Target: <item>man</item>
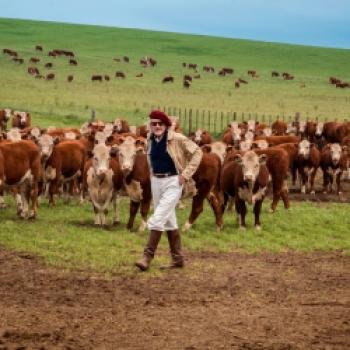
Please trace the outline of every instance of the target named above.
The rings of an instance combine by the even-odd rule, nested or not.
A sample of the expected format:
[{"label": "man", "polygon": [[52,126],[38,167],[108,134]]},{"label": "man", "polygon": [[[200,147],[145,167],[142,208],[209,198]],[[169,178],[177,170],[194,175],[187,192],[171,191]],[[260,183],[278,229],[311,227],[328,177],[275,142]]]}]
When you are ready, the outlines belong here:
[{"label": "man", "polygon": [[153,258],[162,234],[166,230],[171,253],[172,261],[168,268],[182,268],[184,264],[183,256],[181,250],[181,241],[177,223],[175,210],[178,202],[181,197],[183,184],[190,179],[197,169],[202,159],[202,151],[197,145],[182,134],[169,130],[171,122],[168,116],[163,111],[155,110],[150,113],[150,134],[148,139],[147,150],[148,160],[151,171],[151,184],[154,207],[154,212],[147,223],[150,234],[148,242],[144,250],[143,258],[134,264],[141,270],[146,271],[149,267],[150,263]]}]

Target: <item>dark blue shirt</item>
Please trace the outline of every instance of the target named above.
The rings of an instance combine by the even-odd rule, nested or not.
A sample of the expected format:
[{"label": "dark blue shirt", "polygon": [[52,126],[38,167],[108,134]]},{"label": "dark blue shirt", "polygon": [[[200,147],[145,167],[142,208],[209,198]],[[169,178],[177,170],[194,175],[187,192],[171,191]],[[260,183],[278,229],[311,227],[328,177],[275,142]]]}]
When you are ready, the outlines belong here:
[{"label": "dark blue shirt", "polygon": [[150,139],[151,141],[151,151],[150,156],[151,166],[154,174],[162,174],[169,173],[173,175],[177,174],[176,168],[174,163],[167,151],[166,147],[167,145],[167,139],[168,133],[166,130],[163,136],[160,141],[156,141],[156,140],[153,134]]}]

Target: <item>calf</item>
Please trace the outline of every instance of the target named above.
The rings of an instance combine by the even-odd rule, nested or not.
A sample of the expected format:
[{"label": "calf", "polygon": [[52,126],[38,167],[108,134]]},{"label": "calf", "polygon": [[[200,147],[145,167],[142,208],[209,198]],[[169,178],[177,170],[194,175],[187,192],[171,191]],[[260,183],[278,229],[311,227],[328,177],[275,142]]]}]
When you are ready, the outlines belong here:
[{"label": "calf", "polygon": [[317,170],[320,164],[320,153],[315,145],[311,143],[307,140],[304,140],[299,143],[298,148],[297,166],[301,184],[301,193],[311,192],[311,194],[315,194],[314,187],[314,181]]},{"label": "calf", "polygon": [[269,180],[269,173],[266,164],[267,156],[264,154],[258,155],[253,151],[248,151],[243,154],[237,152],[234,155],[232,161],[225,163],[222,171],[220,185],[225,194],[225,205],[227,202],[228,196],[235,197],[235,206],[239,222],[239,227],[244,230],[246,226],[245,219],[247,210],[245,202],[254,205],[255,223],[255,229],[261,229],[260,218],[260,213],[262,204],[267,188]]},{"label": "calf", "polygon": [[[17,213],[23,218],[27,217],[33,219],[37,216],[37,211],[38,184],[40,177],[40,155],[38,147],[32,141],[25,141],[9,142],[0,142],[0,193],[5,188],[19,187],[20,191],[20,198],[17,198]],[[29,201],[31,201],[31,210],[29,213]]]},{"label": "calf", "polygon": [[118,71],[115,73],[115,77],[118,78],[120,78],[125,79],[126,77],[125,73],[121,72],[122,71]]},{"label": "calf", "polygon": [[336,176],[336,190],[337,194],[341,194],[340,180],[343,172],[347,170],[348,160],[347,150],[347,146],[342,146],[336,142],[332,144],[327,144],[323,149],[321,153],[320,161],[320,165],[323,172],[323,189],[324,193],[332,192],[333,180]]},{"label": "calf", "polygon": [[50,73],[46,75],[46,79],[47,81],[52,80],[54,80],[55,76],[55,74],[54,73]]},{"label": "calf", "polygon": [[30,127],[31,125],[31,118],[29,113],[27,112],[14,111],[13,113],[12,126],[14,128],[24,129]]},{"label": "calf", "polygon": [[113,131],[119,133],[125,133],[130,132],[130,130],[128,122],[124,119],[117,118],[116,120],[115,118],[114,124]]},{"label": "calf", "polygon": [[94,75],[91,77],[91,81],[98,81],[102,82],[103,80],[103,79],[102,75]]},{"label": "calf", "polygon": [[112,151],[112,153],[110,148],[102,144],[95,146],[91,154],[92,157],[86,162],[84,172],[84,184],[86,184],[90,198],[91,199],[95,214],[95,225],[107,225],[107,217],[110,204],[112,201],[114,210],[113,219],[113,223],[119,223],[119,213],[117,209],[117,192],[121,189],[123,182],[122,174],[119,163],[116,157],[116,153]]},{"label": "calf", "polygon": [[131,230],[133,227],[135,217],[141,205],[141,212],[142,220],[138,231],[144,231],[151,202],[152,196],[151,191],[150,172],[144,148],[138,145],[137,141],[133,136],[128,136],[123,139],[121,144],[112,146],[117,153],[119,162],[123,176],[123,185],[130,199],[130,206],[129,219],[127,225],[127,229]]}]

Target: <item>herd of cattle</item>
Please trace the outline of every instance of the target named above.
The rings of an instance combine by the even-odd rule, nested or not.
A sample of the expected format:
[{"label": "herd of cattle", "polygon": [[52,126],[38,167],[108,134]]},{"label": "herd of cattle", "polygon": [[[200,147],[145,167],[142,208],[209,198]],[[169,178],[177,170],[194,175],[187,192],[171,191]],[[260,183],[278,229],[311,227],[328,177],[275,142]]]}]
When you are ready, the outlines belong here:
[{"label": "herd of cattle", "polygon": [[[72,195],[79,195],[81,201],[88,197],[93,205],[96,225],[106,225],[109,208],[113,204],[113,223],[119,222],[119,215],[117,197],[126,194],[130,199],[130,210],[127,228],[132,229],[139,207],[142,218],[139,230],[144,230],[151,202],[150,173],[147,160],[147,145],[148,125],[130,126],[126,120],[117,119],[113,122],[97,121],[83,124],[80,129],[72,128],[43,128],[32,126],[29,113],[2,109],[0,113],[0,207],[5,206],[4,191],[9,191],[16,199],[18,215],[23,218],[36,218],[39,195],[48,195],[50,205],[55,205],[55,196],[62,194],[67,201]],[[207,130],[199,129],[189,137],[203,149],[203,156],[199,167],[189,182],[184,186],[184,197],[192,196],[192,209],[188,220],[183,229],[189,229],[203,210],[204,199],[208,199],[215,216],[217,231],[223,227],[223,215],[228,201],[235,204],[241,229],[245,227],[246,203],[253,204],[255,217],[255,228],[260,229],[260,211],[268,186],[272,184],[272,197],[271,212],[275,210],[281,198],[285,208],[289,208],[287,180],[290,173],[294,185],[299,176],[301,193],[315,194],[314,182],[316,173],[320,167],[323,173],[323,190],[330,193],[335,178],[337,193],[341,194],[342,174],[349,170],[350,122],[304,122],[297,119],[290,125],[278,119],[270,126],[254,121],[238,123],[234,121],[227,126],[220,141],[215,141]],[[178,119],[172,116],[172,130],[181,132]],[[6,128],[8,123],[12,125],[11,129]]]},{"label": "herd of cattle", "polygon": [[[37,79],[54,80],[55,78],[55,73],[51,72],[42,75],[36,65],[45,57],[41,55],[41,58],[37,57],[31,57],[28,62],[35,65],[30,65],[27,69],[28,73]],[[193,71],[192,75],[188,73],[183,75],[183,88],[189,88],[195,79],[200,79],[199,66],[197,63],[189,63],[183,62],[182,67]],[[58,49],[54,49],[48,52],[48,56],[54,58],[63,56],[64,57],[68,57],[68,63],[72,66],[77,66],[78,62],[73,51]],[[12,49],[4,48],[3,53],[11,57],[12,61],[19,64],[23,64],[25,59],[18,57],[18,52]],[[140,66],[144,68],[150,67],[154,67],[157,65],[157,61],[153,58],[149,56],[144,56],[139,61]],[[350,87],[350,84],[340,79],[333,77],[329,77],[329,83],[333,85],[337,88],[345,88]],[[95,74],[91,76],[91,81],[97,81],[102,82],[111,80],[110,74]],[[295,76],[287,72],[280,73],[272,70],[271,75],[272,78],[281,76],[285,80],[293,80]],[[222,77],[234,74],[234,69],[229,67],[225,67],[218,69],[217,74]],[[238,77],[234,81],[234,87],[238,88],[243,84],[248,84],[248,80]],[[122,57],[115,57],[112,59],[116,62],[130,63],[130,59],[127,55]],[[176,78],[172,75],[168,75],[162,78],[162,83],[173,83]],[[257,71],[252,69],[247,71],[248,76],[255,79],[261,78]],[[126,73],[122,71],[115,71],[115,78],[120,79],[126,79]],[[210,73],[215,73],[215,68],[211,66],[205,65],[203,67],[203,72]],[[45,69],[53,69],[54,65],[52,62],[47,62],[43,65]],[[43,52],[43,47],[40,45],[36,45],[34,49],[38,52]],[[66,77],[67,82],[72,82],[75,76],[71,74]],[[144,73],[140,72],[134,75],[135,77],[140,78],[144,77]],[[305,83],[300,85],[301,88],[306,87]]]}]

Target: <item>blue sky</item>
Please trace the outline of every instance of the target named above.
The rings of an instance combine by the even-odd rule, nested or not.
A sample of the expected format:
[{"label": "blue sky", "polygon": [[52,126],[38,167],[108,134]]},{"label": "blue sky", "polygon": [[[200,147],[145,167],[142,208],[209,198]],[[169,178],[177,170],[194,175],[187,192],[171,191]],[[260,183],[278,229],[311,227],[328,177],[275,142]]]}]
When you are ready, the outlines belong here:
[{"label": "blue sky", "polygon": [[201,34],[258,40],[344,48],[350,48],[350,0],[200,0],[122,0],[0,0],[0,17],[30,19],[112,26],[116,27],[137,28],[186,33]]}]

